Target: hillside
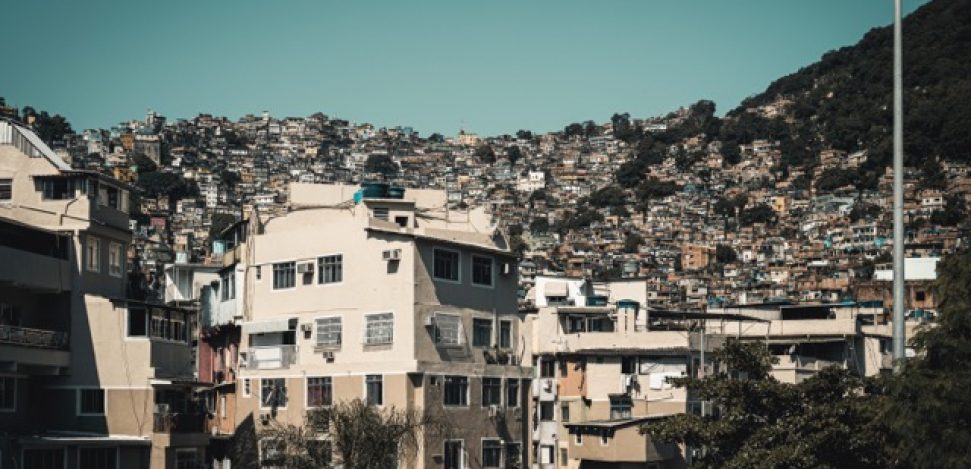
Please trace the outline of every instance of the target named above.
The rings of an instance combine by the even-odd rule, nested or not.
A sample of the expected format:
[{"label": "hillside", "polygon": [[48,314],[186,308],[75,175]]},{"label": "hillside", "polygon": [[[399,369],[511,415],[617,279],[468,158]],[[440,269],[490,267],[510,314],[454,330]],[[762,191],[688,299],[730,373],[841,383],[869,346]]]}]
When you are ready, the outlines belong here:
[{"label": "hillside", "polygon": [[[793,139],[812,148],[835,148],[850,152],[868,149],[872,166],[885,166],[891,160],[892,142],[893,31],[892,25],[870,30],[857,44],[827,53],[819,61],[774,82],[763,92],[747,99],[729,116],[740,116],[761,106],[788,101],[784,112],[789,119],[787,134]],[[971,23],[971,0],[937,0],[929,3],[906,17],[903,24],[905,108],[905,150],[909,165],[918,166],[928,157],[964,162],[971,161]]]}]

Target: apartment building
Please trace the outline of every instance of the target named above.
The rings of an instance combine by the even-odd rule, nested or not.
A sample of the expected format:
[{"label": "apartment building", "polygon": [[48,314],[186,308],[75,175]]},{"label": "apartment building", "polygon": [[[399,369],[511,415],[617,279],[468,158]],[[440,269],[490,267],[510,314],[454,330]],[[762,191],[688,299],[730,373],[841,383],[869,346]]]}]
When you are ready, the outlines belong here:
[{"label": "apartment building", "polygon": [[532,446],[532,467],[538,469],[594,467],[683,467],[687,463],[677,445],[658,443],[639,433],[640,424],[690,410],[687,390],[674,387],[666,378],[687,376],[699,368],[702,337],[688,326],[690,314],[653,311],[640,307],[647,296],[647,280],[628,279],[596,285],[584,279],[537,276],[534,289],[528,296],[535,306],[527,320],[530,359],[534,366],[535,376],[531,390]]},{"label": "apartment building", "polygon": [[193,383],[190,338],[192,313],[180,308],[152,305],[126,299],[126,254],[131,240],[128,212],[129,186],[94,172],[72,170],[29,129],[10,121],[0,120],[0,391],[0,467],[35,468],[106,468],[129,467],[174,468],[194,467],[208,445],[190,398]]},{"label": "apartment building", "polygon": [[[446,209],[446,192],[335,185],[291,184],[289,212],[277,217],[252,217],[243,255],[236,256],[236,285],[242,286],[241,337],[236,393],[236,437],[249,430],[258,439],[259,430],[272,421],[302,424],[307,410],[355,398],[377,406],[444,412],[456,427],[445,439],[426,436],[417,454],[402,454],[400,467],[470,468],[519,467],[526,461],[527,427],[524,408],[527,404],[531,372],[522,362],[524,345],[520,339],[521,318],[517,306],[517,266],[504,237],[490,225],[483,211],[460,212]],[[266,458],[272,441],[260,441],[259,457]]]}]

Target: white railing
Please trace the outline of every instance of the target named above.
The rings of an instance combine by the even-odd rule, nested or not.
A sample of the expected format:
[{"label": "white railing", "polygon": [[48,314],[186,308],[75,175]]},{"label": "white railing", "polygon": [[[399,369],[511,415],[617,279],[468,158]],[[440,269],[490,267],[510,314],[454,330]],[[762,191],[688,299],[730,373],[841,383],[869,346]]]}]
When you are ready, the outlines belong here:
[{"label": "white railing", "polygon": [[275,345],[273,346],[262,346],[252,347],[248,348],[247,364],[250,369],[284,369],[296,363],[296,359],[297,345]]}]

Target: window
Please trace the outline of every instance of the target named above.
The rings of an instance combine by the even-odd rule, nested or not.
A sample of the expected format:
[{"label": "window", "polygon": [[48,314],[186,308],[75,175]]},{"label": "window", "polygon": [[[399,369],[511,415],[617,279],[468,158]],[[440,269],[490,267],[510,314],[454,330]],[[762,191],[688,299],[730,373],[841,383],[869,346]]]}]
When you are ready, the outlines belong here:
[{"label": "window", "polygon": [[493,259],[489,257],[472,255],[472,285],[493,287]]},{"label": "window", "polygon": [[575,434],[575,444],[578,446],[582,446],[583,442],[583,434],[578,431],[579,432]]},{"label": "window", "polygon": [[199,467],[198,454],[195,448],[178,448],[176,451],[176,460],[175,469],[196,469]]},{"label": "window", "polygon": [[570,408],[569,403],[561,403],[561,422],[564,423],[568,423],[570,420]]},{"label": "window", "polygon": [[446,376],[444,379],[444,405],[449,406],[464,406],[468,405],[468,378],[464,376]]},{"label": "window", "polygon": [[124,270],[124,261],[122,244],[117,242],[109,242],[109,275],[116,277],[121,277]]},{"label": "window", "polygon": [[492,345],[492,319],[483,319],[475,318],[473,321],[473,346],[482,347],[488,347]]},{"label": "window", "polygon": [[262,378],[260,381],[261,386],[260,391],[260,399],[261,407],[266,408],[275,408],[273,407],[285,408],[287,404],[287,390],[284,378]]},{"label": "window", "polygon": [[318,283],[321,284],[338,283],[342,281],[342,264],[343,262],[342,255],[332,255],[318,258],[317,262],[318,276]]},{"label": "window", "polygon": [[459,257],[460,252],[436,248],[433,252],[433,277],[437,280],[443,280],[453,282],[460,282],[459,269],[460,264]]},{"label": "window", "polygon": [[482,406],[487,407],[493,405],[501,405],[501,398],[502,394],[501,385],[501,378],[490,378],[482,377]]},{"label": "window", "polygon": [[243,381],[243,396],[246,397],[250,397],[252,394],[252,382],[250,378],[245,378],[241,381]]},{"label": "window", "polygon": [[128,313],[128,337],[144,337],[148,335],[147,310],[140,308],[129,308]]},{"label": "window", "polygon": [[295,269],[295,262],[273,263],[273,289],[285,289],[295,287],[296,274]]},{"label": "window", "polygon": [[236,291],[235,280],[235,271],[229,270],[231,271],[225,272],[221,275],[221,287],[222,285],[221,298],[222,301],[227,301],[235,298]]},{"label": "window", "polygon": [[926,295],[925,291],[921,290],[917,290],[915,293],[915,301],[922,302],[926,300]]},{"label": "window", "polygon": [[560,448],[560,466],[568,466],[568,449],[566,448]]},{"label": "window", "polygon": [[60,448],[42,449],[33,448],[35,449],[24,449],[22,453],[23,456],[22,469],[64,469],[64,450]]},{"label": "window", "polygon": [[0,179],[0,200],[12,200],[12,179],[8,178],[3,178],[5,179]]},{"label": "window", "polygon": [[511,343],[512,321],[504,320],[499,321],[499,331],[498,346],[501,348],[511,348]]},{"label": "window", "polygon": [[555,371],[556,365],[554,359],[546,359],[540,361],[540,377],[545,378],[551,378],[555,377]]},{"label": "window", "polygon": [[549,401],[541,401],[540,404],[540,421],[554,421],[554,403]]},{"label": "window", "polygon": [[600,441],[602,446],[607,446],[609,442],[609,435],[608,435],[605,430],[600,436]]},{"label": "window", "polygon": [[409,222],[409,218],[406,216],[396,216],[394,219],[396,224],[400,226],[401,227],[407,227]]},{"label": "window", "polygon": [[541,445],[539,453],[540,453],[540,464],[554,464],[554,446],[550,445]]},{"label": "window", "polygon": [[117,469],[117,448],[109,447],[105,448],[95,447],[82,447],[78,449],[78,469]]},{"label": "window", "polygon": [[506,405],[511,408],[518,407],[519,403],[519,380],[515,379],[506,379]]},{"label": "window", "polygon": [[332,381],[331,377],[307,377],[307,407],[314,407],[328,406],[332,405]]},{"label": "window", "polygon": [[255,278],[257,281],[261,280],[261,273],[262,271],[261,266],[256,266],[255,269]]},{"label": "window", "polygon": [[366,375],[366,401],[368,405],[383,405],[383,379],[382,375]]},{"label": "window", "polygon": [[342,325],[342,319],[338,316],[333,317],[319,318],[315,320],[316,328],[316,345],[319,347],[338,347],[341,345]]},{"label": "window", "polygon": [[629,396],[610,396],[610,419],[622,419],[631,417],[631,411],[632,403]]},{"label": "window", "polygon": [[444,469],[464,469],[463,450],[463,440],[448,440],[444,442]]},{"label": "window", "polygon": [[180,341],[187,341],[187,325],[186,316],[183,311],[173,310],[153,309],[150,314],[149,329],[149,335],[153,338],[165,340]]},{"label": "window", "polygon": [[386,207],[375,207],[372,211],[372,217],[375,218],[386,221],[388,221],[389,217],[389,209]]},{"label": "window", "polygon": [[442,345],[458,345],[462,344],[462,325],[460,316],[443,314],[436,314],[434,318],[435,334],[436,343]]},{"label": "window", "polygon": [[104,415],[105,411],[105,391],[102,389],[78,389],[78,415]]},{"label": "window", "polygon": [[522,467],[521,454],[521,442],[511,442],[506,444],[506,466],[511,468],[514,467]]},{"label": "window", "polygon": [[393,313],[383,313],[381,314],[366,315],[365,336],[365,344],[369,345],[378,344],[391,344],[393,341]]},{"label": "window", "polygon": [[100,240],[97,238],[92,236],[88,236],[86,242],[86,270],[94,272],[100,272]]},{"label": "window", "polygon": [[283,462],[281,458],[284,443],[280,440],[269,438],[266,438],[259,440],[259,458],[261,467],[282,467]]},{"label": "window", "polygon": [[17,382],[16,378],[8,376],[0,377],[0,411],[12,411],[16,410],[16,386]]},{"label": "window", "polygon": [[501,464],[502,445],[501,440],[495,439],[483,439],[482,442],[481,454],[482,468],[499,468]]}]

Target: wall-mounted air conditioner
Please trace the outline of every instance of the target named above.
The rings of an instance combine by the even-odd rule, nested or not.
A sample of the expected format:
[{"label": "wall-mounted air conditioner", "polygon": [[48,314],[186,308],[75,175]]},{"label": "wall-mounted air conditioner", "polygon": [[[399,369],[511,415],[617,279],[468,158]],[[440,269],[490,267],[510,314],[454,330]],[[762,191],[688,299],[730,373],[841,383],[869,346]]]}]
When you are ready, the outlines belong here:
[{"label": "wall-mounted air conditioner", "polygon": [[304,274],[313,273],[314,269],[314,262],[305,262],[297,264],[297,273]]},{"label": "wall-mounted air conditioner", "polygon": [[397,261],[401,259],[401,249],[390,249],[388,250],[384,250],[382,254],[382,259],[385,261]]},{"label": "wall-mounted air conditioner", "polygon": [[313,326],[313,324],[309,323],[302,323],[304,324],[300,324],[300,330],[303,332],[312,332]]}]

